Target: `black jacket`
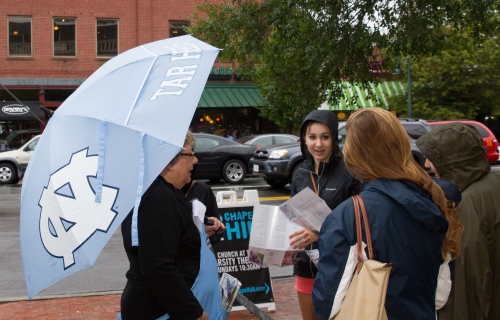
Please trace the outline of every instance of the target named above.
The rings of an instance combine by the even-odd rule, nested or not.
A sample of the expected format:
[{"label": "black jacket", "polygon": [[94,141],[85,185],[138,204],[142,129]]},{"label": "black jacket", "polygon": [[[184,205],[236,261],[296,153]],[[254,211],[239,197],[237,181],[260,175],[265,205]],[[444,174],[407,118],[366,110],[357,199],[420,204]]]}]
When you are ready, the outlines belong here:
[{"label": "black jacket", "polygon": [[[314,191],[313,182],[311,178],[311,172],[313,175],[314,182],[318,191],[318,195],[326,202],[330,209],[334,209],[341,203],[348,198],[353,195],[359,194],[361,186],[360,181],[353,177],[346,168],[338,144],[338,123],[335,114],[329,111],[323,110],[316,110],[307,115],[301,127],[301,151],[305,160],[295,172],[292,179],[291,188],[291,196],[293,196],[307,187]],[[307,150],[304,139],[306,127],[308,121],[320,122],[325,124],[329,127],[332,134],[334,149],[332,155],[328,163],[322,162],[317,175],[314,170],[314,158]],[[304,251],[302,254],[299,261],[294,267],[294,274],[302,277],[311,278],[316,277],[317,269]],[[317,243],[314,243],[306,249],[318,249]]]},{"label": "black jacket", "polygon": [[[181,190],[189,201],[196,199],[203,203],[206,207],[205,217],[214,217],[219,218],[217,201],[215,196],[210,186],[203,182],[196,181],[192,181],[185,185]],[[223,234],[218,234],[216,233],[209,237],[212,246],[220,241]]]},{"label": "black jacket", "polygon": [[121,304],[122,319],[157,319],[166,313],[170,314],[171,319],[196,319],[202,314],[203,309],[190,289],[198,276],[200,265],[200,253],[201,241],[199,232],[192,219],[191,207],[184,195],[172,185],[159,176],[151,185],[142,197],[138,214],[138,225],[139,247],[131,246],[131,226],[132,210],[122,223],[122,234],[125,250],[130,263],[130,267],[126,274],[127,283],[122,295]]}]

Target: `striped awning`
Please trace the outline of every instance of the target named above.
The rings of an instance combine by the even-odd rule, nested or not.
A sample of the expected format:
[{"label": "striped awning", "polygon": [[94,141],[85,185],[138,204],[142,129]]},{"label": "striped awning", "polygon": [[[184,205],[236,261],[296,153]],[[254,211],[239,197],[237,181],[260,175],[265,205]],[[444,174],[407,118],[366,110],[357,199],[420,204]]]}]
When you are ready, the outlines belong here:
[{"label": "striped awning", "polygon": [[254,85],[247,83],[212,83],[208,82],[205,87],[199,102],[198,107],[212,108],[217,107],[256,107],[262,104],[263,100],[259,93],[259,89]]},{"label": "striped awning", "polygon": [[[367,99],[368,92],[357,86],[348,82],[343,82],[341,83],[343,90],[343,96],[340,100],[339,104],[335,105],[332,105],[326,102],[321,105],[320,110],[343,111],[357,110],[359,107],[364,108],[383,106],[388,110],[390,109],[387,98],[395,95],[406,94],[406,83],[391,81],[390,82],[370,83],[371,92],[374,93],[375,99]],[[357,95],[357,101],[358,105],[349,103],[348,101]]]}]

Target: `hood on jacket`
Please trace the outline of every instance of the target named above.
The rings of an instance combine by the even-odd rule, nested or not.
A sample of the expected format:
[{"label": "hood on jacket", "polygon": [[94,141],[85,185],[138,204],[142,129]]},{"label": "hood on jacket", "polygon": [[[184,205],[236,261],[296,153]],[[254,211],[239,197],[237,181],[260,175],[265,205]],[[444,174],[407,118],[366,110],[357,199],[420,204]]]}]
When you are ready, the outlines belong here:
[{"label": "hood on jacket", "polygon": [[443,191],[446,199],[452,201],[457,205],[461,202],[462,198],[461,192],[460,191],[456,185],[455,185],[451,182],[443,179],[437,178],[433,178],[432,180],[437,184],[438,184]]},{"label": "hood on jacket", "polygon": [[335,156],[339,156],[340,154],[339,146],[338,141],[338,121],[336,116],[333,112],[325,110],[314,110],[307,115],[304,120],[301,127],[300,134],[300,144],[302,156],[306,159],[312,159],[312,155],[308,151],[306,146],[304,137],[306,133],[306,128],[309,122],[319,122],[325,124],[330,130],[332,136],[333,144],[333,151],[332,155],[330,159]]},{"label": "hood on jacket", "polygon": [[410,215],[411,219],[420,224],[426,229],[432,232],[446,232],[448,226],[448,222],[440,210],[432,201],[427,193],[412,183],[406,181],[382,179],[377,179],[370,182],[365,183],[362,188],[362,192],[367,191],[371,191],[379,193],[391,198],[396,202],[400,204],[403,209]]},{"label": "hood on jacket", "polygon": [[463,192],[467,187],[482,177],[490,172],[491,168],[487,159],[483,141],[481,136],[474,127],[458,122],[453,122],[437,128],[417,139],[416,144],[425,156],[431,161],[440,177],[453,183]]}]

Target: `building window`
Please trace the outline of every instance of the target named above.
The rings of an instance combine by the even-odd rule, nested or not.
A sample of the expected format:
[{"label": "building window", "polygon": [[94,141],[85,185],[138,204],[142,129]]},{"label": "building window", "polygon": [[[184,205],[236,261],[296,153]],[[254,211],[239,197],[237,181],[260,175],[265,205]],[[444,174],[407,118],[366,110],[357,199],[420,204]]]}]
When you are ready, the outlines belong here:
[{"label": "building window", "polygon": [[23,17],[20,16],[16,17],[8,17],[9,47],[9,56],[31,56],[31,37],[32,33],[31,28],[31,17]]},{"label": "building window", "polygon": [[110,57],[118,55],[118,19],[97,19],[97,33],[96,37],[97,41],[97,57]]},{"label": "building window", "polygon": [[45,102],[62,102],[66,100],[75,90],[76,89],[46,89],[44,90],[45,98]]},{"label": "building window", "polygon": [[170,21],[170,36],[171,38],[188,34],[186,31],[184,31],[183,27],[188,27],[189,25],[188,21]]},{"label": "building window", "polygon": [[72,18],[53,18],[53,28],[54,50],[54,56],[76,56],[76,19]]}]

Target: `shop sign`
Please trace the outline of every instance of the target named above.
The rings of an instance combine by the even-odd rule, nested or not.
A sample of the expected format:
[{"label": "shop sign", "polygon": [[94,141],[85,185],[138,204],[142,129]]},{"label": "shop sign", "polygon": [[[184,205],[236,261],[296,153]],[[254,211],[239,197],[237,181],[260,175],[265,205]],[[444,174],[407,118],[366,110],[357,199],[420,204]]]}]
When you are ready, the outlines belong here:
[{"label": "shop sign", "polygon": [[219,75],[232,75],[233,73],[233,68],[229,66],[227,67],[217,66],[213,66],[211,70],[210,74]]},{"label": "shop sign", "polygon": [[208,79],[211,80],[230,80],[232,77],[233,72],[233,68],[230,66],[220,66],[214,65],[210,71],[210,73]]},{"label": "shop sign", "polygon": [[25,114],[29,112],[30,111],[29,107],[17,104],[13,104],[11,105],[7,105],[2,107],[2,112],[6,114],[12,115],[16,115]]}]

